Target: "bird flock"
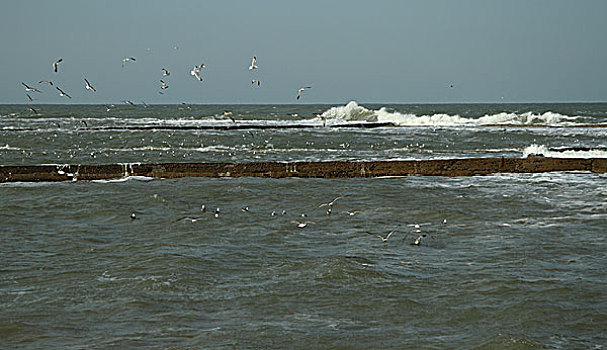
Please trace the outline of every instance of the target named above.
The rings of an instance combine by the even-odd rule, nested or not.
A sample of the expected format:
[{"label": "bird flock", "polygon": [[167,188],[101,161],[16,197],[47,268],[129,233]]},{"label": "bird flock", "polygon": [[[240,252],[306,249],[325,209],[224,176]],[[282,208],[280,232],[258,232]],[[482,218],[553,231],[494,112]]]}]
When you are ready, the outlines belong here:
[{"label": "bird flock", "polygon": [[[193,66],[190,72],[191,76],[200,82],[204,81],[202,70],[206,67],[204,63]],[[164,91],[169,88],[168,82],[164,80],[171,75],[168,69],[161,67],[162,75],[165,79],[160,79],[160,89],[159,94],[164,94]],[[59,96],[71,99],[72,97],[64,90],[49,80],[41,80],[38,84],[44,84],[55,87],[59,94]],[[30,102],[36,100],[27,92],[43,93],[40,89],[27,84],[26,82],[22,82],[26,92],[26,96]],[[137,59],[134,57],[129,56],[123,58],[121,65],[123,69],[128,65],[136,63]],[[254,55],[248,68],[252,72],[256,72],[259,68],[257,61],[257,57]],[[63,62],[63,58],[60,58],[52,62],[52,71],[55,73],[60,73],[59,64]],[[94,93],[97,91],[89,80],[84,76],[84,87],[85,89]],[[312,88],[309,86],[304,86],[296,90],[296,100],[299,100],[302,96],[304,90]],[[261,87],[261,80],[255,76],[251,81],[251,85],[254,87]],[[122,100],[125,104],[134,105],[133,101],[127,100]],[[176,45],[174,49],[179,49]]]},{"label": "bird flock", "polygon": [[[380,240],[382,244],[387,244],[389,240],[394,241],[396,236],[400,235],[400,242],[406,242],[413,246],[418,246],[427,245],[428,239],[433,240],[437,232],[436,228],[429,231],[422,230],[422,224],[425,228],[433,226],[429,223],[420,224],[416,223],[414,224],[404,224],[405,228],[402,228],[403,224],[395,224],[392,229],[386,233],[374,231],[365,231],[365,233]],[[337,215],[352,217],[364,213],[364,211],[357,210],[335,211],[335,215],[333,209],[337,209],[337,204],[338,200],[344,200],[345,196],[339,196],[328,202],[322,203],[313,209],[311,215],[320,220],[320,217],[333,217]],[[288,214],[286,210],[277,211],[273,210],[268,216],[278,218],[282,217],[285,224],[293,225],[296,229],[303,229],[318,223],[309,219],[308,214],[304,213],[295,214],[296,218]],[[181,216],[176,222],[195,223],[205,220],[207,216],[207,206],[203,203],[194,215]],[[234,215],[233,211],[223,212],[217,206],[210,214],[212,218],[220,218],[224,215]],[[257,215],[258,213],[255,209],[247,205],[241,207],[240,211],[248,215]],[[131,215],[131,221],[139,219],[134,211]],[[443,228],[446,227],[447,220],[443,219],[439,226]],[[434,231],[434,236],[429,233]]]}]

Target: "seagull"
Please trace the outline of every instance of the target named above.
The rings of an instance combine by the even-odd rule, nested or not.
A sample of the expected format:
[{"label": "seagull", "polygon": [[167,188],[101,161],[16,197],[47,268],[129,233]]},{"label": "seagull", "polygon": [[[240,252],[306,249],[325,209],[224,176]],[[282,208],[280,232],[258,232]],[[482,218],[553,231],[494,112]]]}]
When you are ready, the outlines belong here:
[{"label": "seagull", "polygon": [[126,57],[122,59],[122,67],[124,67],[124,65],[128,62],[132,61],[134,62],[137,60],[133,57]]},{"label": "seagull", "polygon": [[61,58],[60,57],[57,61],[53,62],[52,66],[55,73],[58,71],[58,64],[62,62],[64,60]]},{"label": "seagull", "polygon": [[106,112],[109,112],[113,106],[114,107],[116,106],[112,105],[110,106],[106,105],[105,104]]},{"label": "seagull", "polygon": [[136,220],[137,218],[135,213],[133,212],[130,216],[131,221]]},{"label": "seagull", "polygon": [[220,209],[218,208],[216,208],[214,212],[214,217],[217,217],[215,218],[219,217]]},{"label": "seagull", "polygon": [[327,206],[332,207],[337,200],[342,198],[342,196],[338,196],[340,197],[337,197],[331,201],[327,203],[323,203],[319,205],[319,208],[325,206]]},{"label": "seagull", "polygon": [[258,84],[256,85],[259,86],[260,86],[260,80],[258,79],[253,79],[252,81],[252,85]]},{"label": "seagull", "polygon": [[204,213],[206,212],[206,207],[203,203],[201,206],[201,212]]},{"label": "seagull", "polygon": [[164,76],[169,76],[170,74],[170,73],[167,69],[163,68],[162,67],[163,75]]},{"label": "seagull", "polygon": [[38,112],[32,107],[29,107],[27,108],[35,114],[38,114]]},{"label": "seagull", "polygon": [[427,234],[423,234],[421,235],[417,238],[416,238],[414,242],[411,243],[411,245],[415,245],[419,246],[421,243],[421,239],[427,237]]},{"label": "seagull", "polygon": [[128,100],[122,100],[123,103],[131,105],[135,105],[132,101]]},{"label": "seagull", "polygon": [[33,88],[22,82],[22,84],[25,88],[26,91],[36,92],[41,93],[41,91],[35,88]]},{"label": "seagull", "polygon": [[249,212],[249,207],[247,206],[244,207],[243,208],[242,206],[241,211],[245,212]]},{"label": "seagull", "polygon": [[230,111],[225,110],[223,113],[224,116],[229,118],[231,121],[235,123],[236,121],[233,117],[233,113]]},{"label": "seagull", "polygon": [[195,76],[199,81],[203,81],[203,78],[199,75],[201,69],[205,67],[205,65],[203,64],[198,65],[200,66],[194,66],[191,72],[190,71],[191,75]]},{"label": "seagull", "polygon": [[47,85],[53,86],[53,85],[52,81],[43,80],[38,82],[40,83],[38,84],[44,84],[42,83],[47,84],[49,84]]},{"label": "seagull", "polygon": [[361,212],[359,211],[356,210],[352,211],[347,211],[343,213],[350,215],[348,216],[353,216]]},{"label": "seagull", "polygon": [[84,78],[85,84],[86,82],[85,88],[94,92],[96,92],[96,90],[90,83],[86,78]]},{"label": "seagull", "polygon": [[253,56],[252,62],[251,63],[251,67],[250,65],[249,70],[259,69],[258,68],[258,67],[256,63],[256,56]]},{"label": "seagull", "polygon": [[307,86],[309,87],[301,87],[301,88],[297,90],[297,97],[295,98],[300,99],[301,95],[305,89],[308,89],[312,87]]},{"label": "seagull", "polygon": [[167,89],[169,86],[162,80],[160,80],[161,84],[162,84],[161,89]]},{"label": "seagull", "polygon": [[385,237],[380,235],[381,234],[376,234],[369,232],[367,232],[368,234],[377,236],[378,237],[382,240],[382,243],[386,243],[387,241],[394,232],[396,232],[397,231],[393,230],[389,232]]},{"label": "seagull", "polygon": [[316,114],[316,118],[319,118],[322,122],[322,126],[325,127],[326,127],[326,117],[321,114]]},{"label": "seagull", "polygon": [[67,97],[71,99],[71,96],[66,93],[58,87],[55,88],[59,91],[60,96],[65,97]]},{"label": "seagull", "polygon": [[315,224],[314,222],[308,221],[303,222],[295,220],[291,221],[291,223],[293,223],[297,224],[297,227],[300,228],[304,228],[309,224]]}]

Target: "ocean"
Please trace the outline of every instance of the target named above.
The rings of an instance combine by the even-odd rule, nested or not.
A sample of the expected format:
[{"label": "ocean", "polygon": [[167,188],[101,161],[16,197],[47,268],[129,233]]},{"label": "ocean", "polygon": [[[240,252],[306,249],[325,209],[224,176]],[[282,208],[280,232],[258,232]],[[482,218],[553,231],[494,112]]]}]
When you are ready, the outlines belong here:
[{"label": "ocean", "polygon": [[[408,177],[341,179],[196,178],[164,179],[129,177],[113,180],[0,184],[0,348],[45,348],[104,349],[108,348],[345,349],[604,349],[607,343],[607,175],[582,171],[461,177]],[[132,163],[447,159],[470,157],[525,157],[531,154],[553,157],[607,158],[607,103],[531,104],[373,104],[351,102],[333,105],[32,105],[0,105],[0,165]]]}]

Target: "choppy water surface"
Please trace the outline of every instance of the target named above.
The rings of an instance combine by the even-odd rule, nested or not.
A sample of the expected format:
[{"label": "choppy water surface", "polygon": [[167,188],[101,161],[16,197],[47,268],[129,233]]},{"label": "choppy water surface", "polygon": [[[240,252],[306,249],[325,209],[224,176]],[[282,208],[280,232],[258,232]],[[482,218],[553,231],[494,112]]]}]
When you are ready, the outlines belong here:
[{"label": "choppy water surface", "polygon": [[[144,181],[132,178],[117,181],[0,184],[0,348],[118,348],[141,346],[160,348],[479,348],[483,349],[604,348],[607,343],[607,176],[587,173],[550,173],[451,178],[423,177],[369,179],[220,179],[192,178]],[[607,141],[604,128],[565,128],[561,123],[604,124],[607,105],[501,106],[357,106],[182,106],[119,107],[116,115],[107,118],[104,106],[36,106],[40,116],[31,115],[21,106],[1,106],[0,153],[1,164],[88,163],[151,161],[224,161],[332,159],[410,159],[461,156],[520,156],[540,150],[562,156],[601,156]],[[325,113],[327,124],[362,119],[368,121],[430,117],[443,122],[374,129],[214,130],[133,130],[91,131],[92,126],[164,123],[233,123],[220,117],[224,109],[231,109],[238,123],[321,123],[312,113]],[[520,115],[540,116],[554,128],[483,127],[480,117],[503,118],[510,113],[511,123],[538,123]],[[338,197],[329,216],[324,204]],[[378,236],[396,230],[384,244]],[[447,124],[446,118],[475,120]],[[299,229],[294,221],[311,222]],[[423,234],[420,246],[410,244]]]}]

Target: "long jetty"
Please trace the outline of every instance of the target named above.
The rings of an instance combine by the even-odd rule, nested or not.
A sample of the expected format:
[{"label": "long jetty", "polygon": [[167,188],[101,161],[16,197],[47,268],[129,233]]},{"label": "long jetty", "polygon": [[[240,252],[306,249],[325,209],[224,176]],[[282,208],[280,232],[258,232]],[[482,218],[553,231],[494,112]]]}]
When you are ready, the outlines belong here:
[{"label": "long jetty", "polygon": [[151,163],[147,164],[135,163],[109,164],[19,165],[0,165],[0,182],[32,182],[108,180],[134,176],[158,178],[207,177],[319,178],[365,178],[411,176],[476,176],[500,173],[532,173],[578,171],[601,173],[607,173],[607,158],[554,158],[535,156],[524,158],[470,158],[433,160],[377,161],[327,161],[271,162],[209,163]]}]

